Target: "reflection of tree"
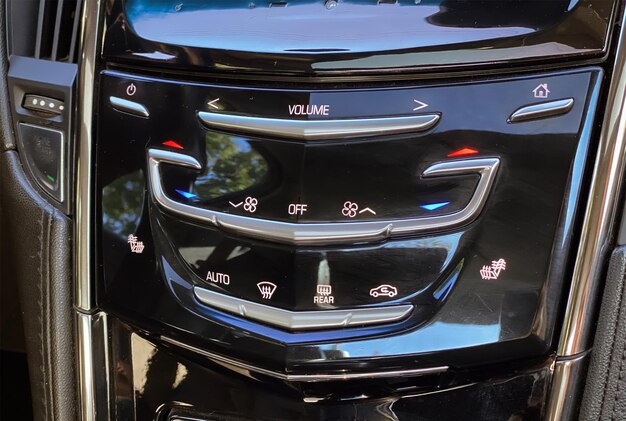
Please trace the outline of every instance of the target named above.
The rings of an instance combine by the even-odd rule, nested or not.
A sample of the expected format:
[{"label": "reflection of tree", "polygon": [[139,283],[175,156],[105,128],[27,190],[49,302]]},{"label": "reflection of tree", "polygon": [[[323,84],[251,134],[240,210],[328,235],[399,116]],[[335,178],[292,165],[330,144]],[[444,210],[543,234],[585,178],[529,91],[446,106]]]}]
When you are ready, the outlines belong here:
[{"label": "reflection of tree", "polygon": [[212,132],[208,132],[205,141],[207,159],[206,172],[195,181],[195,189],[201,198],[215,198],[229,193],[242,191],[262,181],[268,172],[268,166],[266,161],[257,151],[253,150],[248,141],[228,135]]},{"label": "reflection of tree", "polygon": [[131,233],[135,232],[140,219],[143,205],[144,194],[144,179],[142,171],[139,170],[123,176],[115,180],[103,188],[102,197],[102,210],[103,214],[104,228],[121,236],[125,236]]}]

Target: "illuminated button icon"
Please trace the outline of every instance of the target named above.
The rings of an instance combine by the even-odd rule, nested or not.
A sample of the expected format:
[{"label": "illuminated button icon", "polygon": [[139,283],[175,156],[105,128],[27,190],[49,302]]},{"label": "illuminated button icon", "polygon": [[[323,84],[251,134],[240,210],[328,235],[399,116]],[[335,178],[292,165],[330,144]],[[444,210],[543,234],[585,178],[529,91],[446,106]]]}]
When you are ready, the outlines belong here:
[{"label": "illuminated button icon", "polygon": [[274,284],[268,281],[262,281],[257,284],[257,288],[258,288],[262,296],[262,298],[267,300],[271,299],[273,295],[277,288],[278,287]]},{"label": "illuminated button icon", "polygon": [[434,203],[430,204],[422,205],[420,207],[429,211],[437,210],[450,204],[450,202],[440,202],[438,203]]},{"label": "illuminated button icon", "polygon": [[342,211],[342,215],[351,218],[355,217],[357,215],[359,206],[355,203],[350,201],[346,201],[343,205]]},{"label": "illuminated button icon", "polygon": [[230,284],[230,277],[228,274],[217,272],[212,271],[208,271],[207,273],[206,280],[215,283],[219,284],[228,285]]},{"label": "illuminated button icon", "polygon": [[177,149],[184,149],[184,147],[173,140],[168,140],[162,143],[165,146],[171,147]]},{"label": "illuminated button icon", "polygon": [[187,199],[197,198],[197,195],[192,193],[181,190],[176,189],[175,191]]},{"label": "illuminated button icon", "polygon": [[306,204],[289,204],[288,209],[288,214],[291,215],[302,215],[307,211],[308,205]]},{"label": "illuminated button icon", "polygon": [[258,200],[257,198],[251,197],[247,197],[244,202],[244,210],[248,212],[253,213],[257,210]]},{"label": "illuminated button icon", "polygon": [[534,98],[544,99],[548,98],[550,91],[547,83],[542,83],[532,90]]},{"label": "illuminated button icon", "polygon": [[382,297],[388,297],[392,298],[396,296],[398,293],[397,288],[387,284],[384,284],[370,290],[370,296],[375,297],[373,298]]},{"label": "illuminated button icon", "polygon": [[368,207],[363,209],[358,212],[360,214],[367,212],[371,214],[376,215],[376,212],[370,208]]},{"label": "illuminated button icon", "polygon": [[129,96],[133,96],[136,93],[137,89],[136,85],[133,84],[135,83],[131,83],[130,86],[129,84],[126,90],[126,94]]},{"label": "illuminated button icon", "polygon": [[313,300],[314,304],[334,304],[334,297],[332,294],[332,285],[317,285],[316,289],[317,295],[314,296]]},{"label": "illuminated button icon", "polygon": [[131,235],[128,236],[128,241],[127,241],[130,247],[130,249],[132,253],[140,254],[144,251],[145,245],[144,247],[143,241],[139,241],[137,236],[131,234]]},{"label": "illuminated button icon", "polygon": [[471,148],[466,147],[457,150],[447,155],[449,157],[455,157],[471,155],[479,153],[478,152],[478,150]]},{"label": "illuminated button icon", "polygon": [[484,280],[497,280],[500,275],[502,271],[506,270],[506,261],[502,258],[491,262],[491,265],[484,265],[480,271],[481,278]]},{"label": "illuminated button icon", "polygon": [[418,111],[427,107],[428,107],[428,104],[425,103],[416,99],[414,99],[414,103],[418,105],[414,108],[413,107],[413,111]]},{"label": "illuminated button icon", "polygon": [[211,101],[207,102],[207,105],[212,108],[217,109],[219,109],[219,106],[217,104],[220,100],[220,98],[218,98]]}]

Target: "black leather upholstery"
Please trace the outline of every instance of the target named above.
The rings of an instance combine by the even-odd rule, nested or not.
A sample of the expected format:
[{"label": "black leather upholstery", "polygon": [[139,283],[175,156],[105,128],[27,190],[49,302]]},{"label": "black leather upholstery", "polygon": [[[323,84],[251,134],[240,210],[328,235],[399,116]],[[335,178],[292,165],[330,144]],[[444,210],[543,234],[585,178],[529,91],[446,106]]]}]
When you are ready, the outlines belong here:
[{"label": "black leather upholstery", "polygon": [[0,88],[0,120],[2,123],[0,126],[0,152],[9,149],[15,149],[15,139],[12,134],[12,126],[10,118],[10,109],[8,87],[7,83],[8,63],[8,58],[6,36],[6,24],[5,19],[6,13],[5,9],[6,1],[0,2],[0,15],[3,19],[0,19],[0,75],[1,79]]},{"label": "black leather upholstery", "polygon": [[11,247],[4,247],[6,271],[12,274],[11,278],[2,281],[18,283],[19,298],[23,316],[33,403],[34,418],[38,420],[71,420],[76,418],[75,359],[72,299],[71,239],[72,235],[71,221],[57,209],[42,199],[29,184],[19,161],[16,151],[6,151],[0,157],[0,201],[2,205],[1,221],[3,236],[2,241]]},{"label": "black leather upholstery", "polygon": [[33,415],[36,420],[73,420],[77,418],[76,403],[74,324],[72,301],[72,224],[68,218],[42,198],[32,187],[26,177],[16,151],[10,116],[10,108],[7,81],[8,60],[6,48],[5,1],[0,3],[0,96],[0,236],[2,259],[0,282],[9,282],[17,286],[19,302],[23,318],[33,405]]},{"label": "black leather upholstery", "polygon": [[612,255],[609,268],[592,354],[582,406],[580,420],[626,420],[626,245],[617,249]]}]

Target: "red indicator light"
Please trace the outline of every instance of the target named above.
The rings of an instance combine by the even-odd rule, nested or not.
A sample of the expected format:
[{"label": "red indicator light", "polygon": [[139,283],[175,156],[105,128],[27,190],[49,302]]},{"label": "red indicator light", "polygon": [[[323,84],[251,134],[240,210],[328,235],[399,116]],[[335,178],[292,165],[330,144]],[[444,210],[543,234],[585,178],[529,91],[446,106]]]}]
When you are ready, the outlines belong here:
[{"label": "red indicator light", "polygon": [[172,140],[168,140],[164,142],[163,141],[163,145],[178,149],[184,149],[184,147]]},{"label": "red indicator light", "polygon": [[449,157],[455,157],[469,155],[477,154],[478,150],[470,148],[463,148],[446,155]]}]

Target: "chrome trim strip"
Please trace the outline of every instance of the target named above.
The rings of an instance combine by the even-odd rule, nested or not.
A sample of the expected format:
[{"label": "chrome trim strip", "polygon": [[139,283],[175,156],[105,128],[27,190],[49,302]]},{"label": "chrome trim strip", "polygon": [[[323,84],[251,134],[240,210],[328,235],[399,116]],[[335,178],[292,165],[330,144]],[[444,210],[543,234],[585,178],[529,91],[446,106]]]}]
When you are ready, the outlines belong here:
[{"label": "chrome trim strip", "polygon": [[77,312],[76,314],[77,320],[77,344],[78,388],[81,420],[96,420],[96,412],[94,398],[95,380],[96,376],[94,372],[93,357],[92,324],[91,316]]},{"label": "chrome trim strip", "polygon": [[372,379],[396,377],[408,377],[442,373],[448,370],[448,366],[442,366],[413,369],[386,371],[332,373],[288,374],[273,371],[252,365],[186,344],[165,336],[160,336],[162,341],[172,345],[198,354],[206,357],[217,363],[228,366],[238,371],[243,369],[252,373],[261,374],[270,377],[285,381],[296,382],[311,382],[344,381],[362,379]]},{"label": "chrome trim strip", "polygon": [[316,330],[334,328],[340,328],[378,324],[389,323],[401,320],[407,317],[413,309],[413,305],[400,305],[381,307],[372,307],[353,309],[325,310],[313,311],[290,311],[230,296],[194,286],[194,294],[200,302],[211,307],[233,313],[242,317],[262,322],[282,328],[293,330]]},{"label": "chrome trim strip", "polygon": [[518,109],[511,114],[509,121],[513,123],[546,118],[564,114],[570,111],[574,104],[574,98],[567,98],[569,99],[564,99],[525,106]]},{"label": "chrome trim strip", "polygon": [[601,280],[607,256],[612,250],[613,233],[617,225],[616,220],[621,188],[624,181],[624,172],[626,161],[626,13],[622,18],[621,32],[617,47],[613,77],[609,89],[602,127],[585,216],[568,299],[562,332],[557,350],[557,356],[573,356],[590,348],[593,332],[594,318]]},{"label": "chrome trim strip", "polygon": [[109,363],[108,321],[106,313],[98,313],[93,315],[76,312],[78,381],[79,405],[79,412],[83,421],[93,421],[105,419],[110,419],[110,397],[109,384],[110,372]]},{"label": "chrome trim strip", "polygon": [[587,352],[572,358],[563,359],[555,361],[553,378],[548,396],[545,421],[572,421],[578,419],[578,415],[575,411],[580,401],[583,386],[579,380],[579,376],[585,374],[587,368],[589,357],[589,353]]},{"label": "chrome trim strip", "polygon": [[82,311],[91,311],[94,305],[91,283],[92,268],[91,263],[92,240],[91,233],[92,218],[91,211],[92,157],[92,138],[94,99],[95,63],[97,58],[98,32],[98,25],[100,18],[100,0],[85,0],[82,8],[80,43],[80,69],[78,75],[78,140],[75,209],[74,246],[75,266],[76,266],[74,299],[76,308]]},{"label": "chrome trim strip", "polygon": [[82,2],[80,34],[80,51],[77,89],[78,105],[77,156],[75,203],[74,246],[73,250],[75,267],[74,282],[74,303],[76,310],[76,343],[78,386],[78,401],[79,413],[83,421],[94,421],[98,419],[109,419],[109,397],[108,343],[106,314],[92,315],[84,314],[94,310],[92,286],[92,268],[91,253],[93,244],[91,235],[92,223],[91,203],[92,167],[92,139],[94,100],[95,66],[97,58],[97,52],[101,4],[99,0],[86,0]]},{"label": "chrome trim strip", "polygon": [[340,139],[398,134],[429,130],[440,120],[440,114],[428,114],[398,117],[328,120],[297,120],[256,117],[198,111],[198,117],[207,128],[230,131],[235,131],[242,134],[247,134],[306,140]]},{"label": "chrome trim strip", "polygon": [[603,272],[607,255],[611,250],[613,234],[617,226],[617,212],[626,163],[626,14],[622,14],[621,30],[617,46],[612,80],[609,88],[597,153],[583,225],[560,340],[557,349],[557,360],[547,407],[546,420],[553,421],[576,419],[579,415],[573,413],[578,403],[578,391],[582,389],[585,370],[581,368],[591,346],[594,329],[597,302],[599,298]]},{"label": "chrome trim strip", "polygon": [[470,174],[480,174],[480,179],[473,197],[465,208],[455,213],[440,216],[378,221],[323,223],[293,223],[267,220],[225,213],[196,207],[173,200],[165,194],[161,181],[160,167],[161,163],[174,164],[200,170],[202,165],[194,158],[184,154],[158,149],[149,149],[148,154],[148,168],[151,191],[157,203],[165,209],[173,213],[212,224],[225,230],[251,237],[282,243],[301,245],[318,245],[348,243],[358,241],[375,241],[398,235],[414,233],[437,229],[448,229],[466,224],[474,220],[481,211],[494,181],[500,162],[499,158],[486,158],[446,161],[433,165],[424,171],[422,177],[439,177]]},{"label": "chrome trim strip", "polygon": [[115,109],[119,111],[128,113],[139,117],[143,117],[148,118],[150,114],[149,113],[146,107],[141,104],[121,98],[113,96],[112,95],[109,99],[111,106]]}]

